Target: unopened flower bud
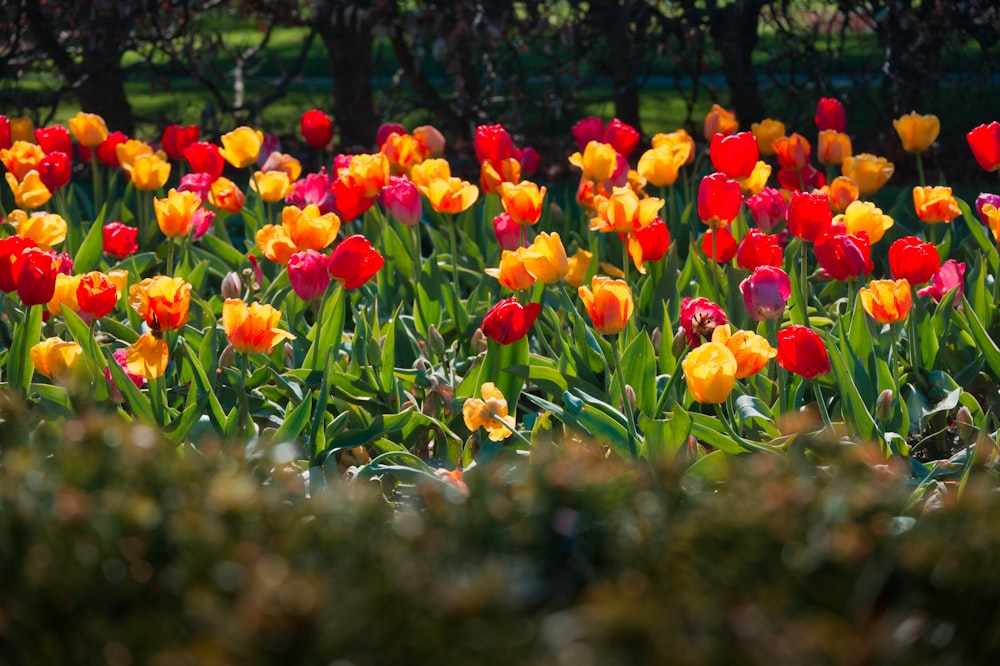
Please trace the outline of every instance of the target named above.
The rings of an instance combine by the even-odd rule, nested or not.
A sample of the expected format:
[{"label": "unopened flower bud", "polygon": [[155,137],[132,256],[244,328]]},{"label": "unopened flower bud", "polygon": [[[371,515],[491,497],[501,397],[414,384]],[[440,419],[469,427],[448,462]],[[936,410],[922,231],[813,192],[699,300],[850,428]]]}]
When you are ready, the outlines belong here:
[{"label": "unopened flower bud", "polygon": [[894,395],[892,389],[885,389],[879,395],[876,402],[876,417],[880,420],[887,420],[892,414],[893,399]]},{"label": "unopened flower bud", "polygon": [[476,354],[486,351],[487,347],[487,343],[485,335],[481,328],[477,328],[472,337],[471,342],[472,352]]},{"label": "unopened flower bud", "polygon": [[376,369],[381,368],[381,343],[375,338],[371,338],[367,347],[367,357],[369,366]]},{"label": "unopened flower bud", "polygon": [[426,361],[422,357],[418,357],[414,364],[414,368],[419,372],[426,372],[428,368]]},{"label": "unopened flower bud", "polygon": [[427,335],[429,347],[431,354],[435,356],[443,356],[445,349],[445,342],[443,338],[436,327],[433,324],[428,327],[428,333]]},{"label": "unopened flower bud", "polygon": [[675,358],[681,356],[687,348],[687,338],[683,328],[680,328],[674,336],[672,342],[672,347]]},{"label": "unopened flower bud", "polygon": [[963,440],[970,440],[975,431],[975,425],[973,417],[968,407],[962,405],[957,412],[956,419],[957,435]]},{"label": "unopened flower bud", "polygon": [[242,281],[238,273],[234,272],[227,273],[222,282],[220,291],[223,298],[228,299],[233,299],[240,298],[242,290]]},{"label": "unopened flower bud", "polygon": [[253,278],[251,282],[251,290],[256,290],[261,288],[263,281],[263,271],[258,261],[256,256],[251,254],[248,258],[251,265],[251,274]]},{"label": "unopened flower bud", "polygon": [[655,353],[659,354],[660,347],[662,340],[662,332],[660,328],[656,327],[651,333],[650,337]]},{"label": "unopened flower bud", "polygon": [[549,210],[552,222],[557,225],[562,223],[564,213],[562,209],[558,204],[554,202],[550,202],[549,206]]},{"label": "unopened flower bud", "polygon": [[294,356],[294,347],[289,342],[285,342],[283,350],[283,355],[285,366],[286,368],[290,368],[297,367]]},{"label": "unopened flower bud", "polygon": [[627,400],[630,408],[634,414],[636,410],[636,395],[635,391],[631,385],[626,384],[625,389],[625,395]]},{"label": "unopened flower bud", "polygon": [[223,350],[219,357],[218,366],[220,371],[225,368],[229,368],[233,365],[235,354],[235,350],[232,344],[228,344]]}]

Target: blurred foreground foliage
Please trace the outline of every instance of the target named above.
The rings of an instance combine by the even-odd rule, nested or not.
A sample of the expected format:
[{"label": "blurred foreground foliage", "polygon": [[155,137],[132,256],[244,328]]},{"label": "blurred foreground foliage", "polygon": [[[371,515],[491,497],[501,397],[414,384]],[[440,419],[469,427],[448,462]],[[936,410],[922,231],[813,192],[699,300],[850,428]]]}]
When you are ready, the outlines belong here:
[{"label": "blurred foreground foliage", "polygon": [[962,489],[941,484],[914,505],[911,490],[891,464],[870,465],[862,448],[819,442],[826,466],[772,456],[737,456],[725,485],[680,476],[681,469],[630,467],[604,458],[599,448],[569,444],[467,471],[468,498],[442,484],[406,488],[389,478],[349,482],[332,475],[327,486],[306,494],[302,475],[282,462],[281,450],[257,451],[213,441],[180,450],[147,428],[88,413],[63,422],[44,422],[4,397],[0,418],[0,664],[165,664],[380,663],[558,664],[711,663],[985,663],[1000,650],[1000,624],[993,609],[1000,592],[1000,533],[995,529],[1000,500],[988,470],[976,469]]}]

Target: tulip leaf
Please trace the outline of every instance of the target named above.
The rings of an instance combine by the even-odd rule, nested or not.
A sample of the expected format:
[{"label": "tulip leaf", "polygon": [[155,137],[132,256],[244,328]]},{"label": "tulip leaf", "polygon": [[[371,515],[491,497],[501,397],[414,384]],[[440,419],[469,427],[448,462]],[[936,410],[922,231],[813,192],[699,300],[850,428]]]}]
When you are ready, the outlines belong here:
[{"label": "tulip leaf", "polygon": [[741,395],[735,401],[736,413],[739,417],[741,427],[748,427],[752,424],[757,426],[771,438],[779,437],[780,433],[775,425],[773,414],[770,409],[760,398],[750,395]]},{"label": "tulip leaf", "polygon": [[110,389],[103,375],[103,371],[108,365],[105,357],[98,347],[92,331],[82,319],[82,318],[69,308],[64,308],[62,313],[67,329],[76,342],[81,345],[94,391],[94,397],[99,401],[107,400],[110,394]]},{"label": "tulip leaf", "polygon": [[318,368],[320,363],[327,353],[333,353],[335,357],[339,350],[345,324],[346,310],[346,294],[342,286],[338,283],[323,298],[311,336],[312,342],[304,358],[303,367],[312,368]]},{"label": "tulip leaf", "polygon": [[198,392],[189,392],[185,407],[178,417],[171,422],[163,431],[165,436],[171,441],[179,443],[185,439],[191,429],[200,419],[204,409],[205,398],[204,394],[199,395]]},{"label": "tulip leaf", "polygon": [[690,476],[698,477],[710,481],[715,481],[724,480],[728,474],[728,459],[726,454],[723,450],[720,450],[709,453],[698,460],[687,469],[686,474]]},{"label": "tulip leaf", "polygon": [[648,334],[644,331],[635,337],[625,350],[622,356],[622,370],[625,382],[634,389],[636,397],[636,407],[639,412],[648,415],[652,415],[655,408],[657,395],[656,388],[656,354]]},{"label": "tulip leaf", "polygon": [[22,392],[26,391],[30,384],[34,371],[34,367],[30,359],[30,349],[39,341],[44,307],[43,305],[28,306],[23,320],[14,329],[13,338],[7,359],[7,381],[9,386],[20,388]]},{"label": "tulip leaf", "polygon": [[1000,378],[1000,349],[986,331],[975,311],[967,299],[963,297],[964,317],[959,314],[960,318],[967,322],[970,331],[982,356],[993,373],[994,379]]},{"label": "tulip leaf", "polygon": [[108,365],[112,378],[122,395],[132,414],[141,421],[148,424],[156,424],[156,419],[149,399],[141,393],[139,389],[117,361],[112,360]]},{"label": "tulip leaf", "polygon": [[968,203],[960,199],[956,199],[966,224],[977,243],[980,249],[984,254],[994,275],[1000,272],[1000,255],[993,239],[988,237],[984,225],[974,217],[971,208]]},{"label": "tulip leaf", "polygon": [[847,365],[838,345],[836,345],[828,332],[822,332],[827,349],[835,382],[838,388],[845,419],[853,423],[858,430],[859,435],[863,440],[868,440],[877,435],[881,435],[869,409],[869,404],[874,410],[874,402],[866,401],[862,396]]},{"label": "tulip leaf", "polygon": [[381,365],[379,372],[381,384],[388,397],[399,397],[396,390],[397,382],[395,375],[396,355],[396,331],[398,324],[398,320],[402,307],[402,302],[396,309],[391,319],[384,327],[385,334],[381,344]]},{"label": "tulip leaf", "polygon": [[582,429],[600,443],[609,446],[622,460],[630,460],[633,456],[628,444],[629,436],[624,415],[618,410],[581,392],[575,393],[568,391],[563,394],[563,401],[566,406],[565,414],[571,418],[573,423]]},{"label": "tulip leaf", "polygon": [[[209,408],[209,418],[220,434],[225,434],[227,427],[227,417],[213,389],[205,369],[199,361],[198,355],[186,338],[181,337],[180,342],[190,362],[190,366],[194,372],[194,379],[198,392],[203,392],[207,395]],[[115,362],[109,365],[114,373]]]},{"label": "tulip leaf", "polygon": [[681,406],[677,405],[668,419],[663,420],[651,419],[643,415],[639,420],[639,426],[644,435],[644,457],[653,462],[668,460],[674,456],[685,446],[693,426],[692,418]]},{"label": "tulip leaf", "polygon": [[734,441],[731,436],[726,433],[726,428],[716,417],[691,411],[690,416],[693,422],[691,432],[697,439],[726,453],[736,455],[748,452],[739,442]]},{"label": "tulip leaf", "polygon": [[198,251],[202,248],[194,247],[191,249],[197,254],[206,258],[210,258],[214,257],[221,260],[229,270],[239,270],[247,261],[246,256],[240,252],[227,241],[219,238],[211,233],[207,233],[198,240],[208,252]]},{"label": "tulip leaf", "polygon": [[[93,224],[73,258],[73,269],[75,273],[80,274],[90,271],[97,267],[100,261],[103,250],[103,226],[99,220]],[[102,208],[102,217],[104,210],[107,208]]]},{"label": "tulip leaf", "polygon": [[414,409],[410,407],[401,412],[393,414],[380,414],[374,417],[368,425],[360,429],[351,429],[340,432],[329,440],[325,452],[326,456],[340,450],[353,448],[366,445],[376,439],[382,437],[388,433],[401,430],[413,415]]},{"label": "tulip leaf", "polygon": [[312,403],[310,396],[307,394],[306,398],[298,405],[291,410],[285,417],[278,429],[273,434],[270,441],[274,444],[292,442],[298,439],[303,429],[310,419]]},{"label": "tulip leaf", "polygon": [[507,367],[506,372],[530,381],[549,395],[558,395],[569,389],[568,378],[555,369],[532,363]]},{"label": "tulip leaf", "polygon": [[417,289],[417,301],[414,314],[414,319],[418,333],[422,336],[426,336],[431,325],[440,328],[443,313],[441,287],[443,278],[437,266],[436,252],[432,254],[424,263],[423,273]]}]

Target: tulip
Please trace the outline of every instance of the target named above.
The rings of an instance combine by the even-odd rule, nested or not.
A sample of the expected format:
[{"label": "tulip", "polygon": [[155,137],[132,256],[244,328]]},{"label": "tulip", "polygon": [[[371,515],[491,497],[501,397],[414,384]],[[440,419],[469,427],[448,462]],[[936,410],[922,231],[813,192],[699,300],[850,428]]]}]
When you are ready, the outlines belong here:
[{"label": "tulip", "polygon": [[432,125],[424,125],[414,128],[411,134],[417,140],[421,147],[421,151],[424,158],[440,156],[444,153],[446,146],[446,140],[440,131]]},{"label": "tulip", "polygon": [[113,168],[119,168],[121,165],[117,150],[119,145],[125,144],[130,139],[122,132],[116,131],[109,134],[96,148],[94,152],[98,160],[107,166]]},{"label": "tulip", "polygon": [[904,321],[908,315],[912,305],[912,292],[910,284],[906,279],[871,281],[868,287],[858,290],[862,306],[867,314],[879,324],[892,324]]},{"label": "tulip", "polygon": [[649,197],[641,199],[630,187],[615,187],[610,197],[599,196],[595,197],[597,215],[591,219],[590,229],[606,233],[614,232],[625,233],[631,233],[647,226],[657,219],[663,203],[662,199]]},{"label": "tulip", "polygon": [[451,177],[451,172],[449,163],[443,159],[438,158],[426,160],[414,166],[411,170],[409,177],[418,187],[428,185],[433,181],[439,179],[446,179]]},{"label": "tulip", "polygon": [[961,303],[964,293],[964,275],[966,268],[966,263],[950,259],[942,264],[940,269],[932,278],[929,285],[918,291],[919,296],[929,296],[939,304],[943,297],[955,289],[954,303],[956,307]]},{"label": "tulip", "polygon": [[256,162],[264,141],[264,137],[262,132],[246,126],[242,126],[221,136],[222,148],[220,152],[227,162],[237,169],[249,167]]},{"label": "tulip", "polygon": [[827,194],[830,199],[830,204],[832,209],[840,213],[844,213],[851,203],[858,200],[859,196],[859,189],[857,184],[853,179],[842,176],[833,179],[829,185],[824,187],[823,191]]},{"label": "tulip", "polygon": [[[297,252],[291,255],[287,263],[289,281],[296,295],[304,301],[317,301],[327,292],[331,279],[328,269],[328,257],[312,249],[302,252]],[[239,293],[239,289],[230,289],[230,298],[235,298]]]},{"label": "tulip", "polygon": [[46,155],[38,164],[38,173],[42,182],[49,191],[53,193],[61,189],[70,182],[72,174],[72,166],[70,157],[64,153],[58,152],[53,152]]},{"label": "tulip", "polygon": [[[484,272],[488,275],[497,279],[503,287],[515,291],[530,288],[534,283],[536,278],[528,271],[524,261],[526,248],[520,247],[513,251],[507,250],[502,251],[500,263],[497,268],[487,268]],[[568,270],[568,259],[567,261],[567,272]]]},{"label": "tulip", "polygon": [[259,194],[262,200],[269,203],[274,203],[282,200],[291,191],[291,182],[287,173],[280,171],[257,171],[250,180],[250,188]]},{"label": "tulip", "polygon": [[791,283],[788,274],[779,267],[769,266],[760,266],[754,270],[752,274],[741,282],[740,287],[746,309],[751,318],[758,321],[772,319],[778,319],[783,316],[788,300],[791,294]]},{"label": "tulip", "polygon": [[893,218],[885,214],[871,202],[855,201],[848,205],[844,213],[834,218],[834,224],[844,224],[848,234],[857,235],[861,232],[866,233],[871,244],[876,243],[883,238],[886,231],[893,226],[894,222]]},{"label": "tulip", "polygon": [[36,248],[26,250],[16,258],[13,268],[14,272],[17,292],[22,302],[26,306],[36,305],[47,303],[54,295],[56,278],[58,274],[53,256],[45,251]]},{"label": "tulip", "polygon": [[846,114],[842,103],[838,100],[834,98],[821,98],[818,102],[814,120],[819,130],[824,131],[830,130],[842,133],[846,132]]},{"label": "tulip", "polygon": [[12,236],[0,239],[0,289],[7,294],[16,289],[16,274],[13,270],[15,261],[24,251],[38,246],[34,240],[20,236]]},{"label": "tulip", "polygon": [[596,330],[601,334],[608,335],[616,334],[624,329],[634,310],[634,302],[631,290],[626,282],[622,280],[616,280],[603,276],[595,276],[592,280],[590,288],[583,286],[579,287],[578,293]]},{"label": "tulip", "polygon": [[508,404],[501,391],[491,382],[485,382],[480,389],[483,399],[471,398],[467,399],[463,405],[463,417],[466,427],[471,431],[477,430],[481,427],[487,429],[490,441],[502,441],[512,435],[513,430],[516,426],[513,418],[508,413]]},{"label": "tulip", "polygon": [[666,187],[674,184],[679,174],[679,169],[687,162],[687,146],[679,150],[669,145],[664,145],[657,148],[653,148],[647,151],[640,157],[637,168],[639,175],[652,185],[659,187]]},{"label": "tulip", "polygon": [[29,116],[22,116],[18,117],[10,118],[10,122],[11,138],[12,142],[23,141],[33,143],[36,141],[34,134],[35,129],[33,119]]},{"label": "tulip", "polygon": [[780,137],[774,141],[773,146],[778,161],[781,167],[793,171],[800,171],[808,165],[810,160],[811,147],[807,139],[798,133],[794,133],[790,136]]},{"label": "tulip", "polygon": [[640,133],[633,127],[614,117],[610,122],[604,132],[603,138],[603,142],[610,145],[621,155],[627,159],[632,153],[638,144],[640,139]]},{"label": "tulip", "polygon": [[611,145],[591,140],[586,146],[582,154],[578,152],[572,154],[569,158],[570,164],[581,169],[585,180],[600,182],[610,179],[618,167],[618,153]]},{"label": "tulip", "polygon": [[287,204],[303,208],[310,204],[315,204],[321,214],[335,212],[335,199],[331,189],[332,184],[324,166],[319,172],[309,174],[293,183],[290,192],[284,199]]},{"label": "tulip", "polygon": [[787,209],[787,204],[784,198],[778,190],[773,188],[765,188],[758,193],[747,198],[745,202],[756,224],[766,232],[771,232],[775,227],[786,219]]},{"label": "tulip", "polygon": [[268,353],[279,343],[285,340],[294,340],[295,336],[277,326],[282,313],[269,305],[255,302],[248,305],[240,299],[226,299],[222,309],[222,322],[223,328],[236,353]]},{"label": "tulip", "polygon": [[474,147],[477,159],[481,163],[487,160],[492,161],[503,160],[514,157],[514,144],[507,130],[500,124],[493,125],[482,125],[476,128],[474,140]]},{"label": "tulip", "polygon": [[831,225],[833,217],[827,196],[821,193],[813,194],[794,192],[788,205],[788,230],[792,236],[800,238],[808,242],[814,242],[828,230]]},{"label": "tulip", "polygon": [[20,210],[14,210],[9,214],[7,222],[16,229],[18,235],[33,240],[41,250],[48,251],[55,245],[62,243],[65,239],[67,231],[67,223],[60,215],[52,213],[41,213],[30,215]]},{"label": "tulip", "polygon": [[211,226],[216,216],[215,212],[203,207],[199,207],[193,214],[191,224],[191,239],[197,240],[203,237],[207,232]]},{"label": "tulip", "polygon": [[14,174],[9,172],[4,175],[14,196],[16,205],[20,208],[34,209],[42,206],[50,200],[52,194],[43,181],[38,171],[31,170],[25,176],[20,184]]},{"label": "tulip", "polygon": [[217,145],[207,142],[195,142],[188,146],[183,153],[184,157],[193,171],[197,173],[205,173],[210,175],[213,182],[221,176],[225,165],[225,160]]},{"label": "tulip", "polygon": [[161,138],[161,144],[168,157],[174,160],[180,160],[184,158],[186,149],[198,140],[200,133],[200,127],[193,125],[184,127],[174,124],[166,126]]},{"label": "tulip", "polygon": [[849,281],[872,271],[873,267],[870,256],[870,244],[866,233],[862,231],[857,235],[849,234],[843,225],[832,225],[830,230],[817,240],[814,247],[815,254],[820,267],[832,278],[839,281]]},{"label": "tulip", "polygon": [[70,377],[73,372],[78,367],[78,362],[83,353],[82,347],[75,342],[65,341],[57,337],[50,337],[32,346],[29,351],[30,358],[35,369],[53,381],[59,382]]},{"label": "tulip", "polygon": [[691,298],[686,296],[682,301],[680,311],[680,324],[685,334],[688,344],[692,347],[699,345],[703,339],[709,341],[716,327],[728,323],[728,319],[723,309],[718,305],[704,297]]},{"label": "tulip", "polygon": [[681,363],[689,393],[695,401],[707,404],[717,404],[725,402],[735,385],[737,362],[732,352],[723,344],[715,342],[707,342],[690,351]]},{"label": "tulip", "polygon": [[521,167],[522,173],[530,177],[536,173],[540,162],[540,156],[535,148],[528,146],[521,149],[516,149],[515,156]]},{"label": "tulip", "polygon": [[712,137],[710,145],[710,159],[716,170],[733,179],[747,178],[752,174],[759,158],[759,151],[756,139],[751,132],[739,132],[728,136],[717,134]]},{"label": "tulip", "polygon": [[502,212],[493,218],[493,226],[497,240],[502,250],[516,250],[521,244],[521,235],[522,227],[515,222],[507,212]]},{"label": "tulip", "polygon": [[[141,387],[146,380],[144,376],[140,374],[133,374],[126,369],[127,363],[128,350],[125,348],[118,348],[112,354],[113,362],[117,363],[123,370],[130,381],[137,387]],[[104,368],[103,372],[111,392],[111,397],[114,402],[119,404],[125,401],[118,386],[113,378],[110,366]]]},{"label": "tulip", "polygon": [[322,111],[317,109],[313,109],[303,113],[300,120],[300,132],[305,141],[313,148],[317,149],[326,147],[331,141],[333,137],[333,126],[330,117]]},{"label": "tulip", "polygon": [[739,213],[743,200],[742,191],[739,183],[728,178],[724,173],[714,173],[703,178],[700,183],[698,193],[697,206],[700,219],[712,229],[729,225]]},{"label": "tulip", "polygon": [[931,224],[943,222],[947,223],[961,215],[961,210],[952,194],[952,188],[943,186],[925,187],[918,186],[913,188],[913,199],[917,215],[923,222]]},{"label": "tulip", "polygon": [[162,337],[154,332],[144,334],[132,345],[126,350],[125,363],[125,369],[129,376],[139,376],[149,380],[155,380],[164,374],[168,364],[168,347]]},{"label": "tulip", "polygon": [[670,243],[670,235],[668,227],[658,216],[648,225],[631,233],[628,240],[629,252],[641,273],[646,272],[641,263],[648,261],[657,261],[667,254]]},{"label": "tulip", "polygon": [[703,131],[705,139],[709,141],[717,133],[727,136],[736,132],[739,128],[739,124],[734,113],[723,108],[719,104],[714,104],[706,115],[704,120]]},{"label": "tulip", "polygon": [[539,220],[543,210],[543,204],[546,188],[529,181],[523,181],[516,184],[504,182],[501,187],[501,202],[505,211],[509,214],[512,220],[518,224],[535,225]]},{"label": "tulip", "polygon": [[801,170],[794,170],[786,168],[781,168],[777,175],[777,181],[781,188],[790,191],[796,191],[809,192],[813,190],[823,188],[826,184],[826,180],[824,174],[807,163]]},{"label": "tulip", "polygon": [[743,270],[750,272],[761,266],[772,266],[781,267],[783,259],[783,253],[781,245],[777,236],[765,233],[757,229],[750,229],[739,244],[736,251],[736,257],[737,265]]},{"label": "tulip", "polygon": [[721,264],[730,262],[736,256],[737,250],[737,244],[729,228],[727,227],[721,227],[717,229],[709,229],[703,236],[701,244],[702,252],[708,257],[716,262]]},{"label": "tulip", "polygon": [[129,288],[129,304],[143,319],[154,332],[159,332],[180,329],[187,323],[188,319],[192,285],[181,278],[162,276],[147,278]]},{"label": "tulip", "polygon": [[940,121],[936,115],[922,115],[912,112],[893,121],[893,126],[907,152],[918,153],[925,151],[934,143],[940,132]]},{"label": "tulip", "polygon": [[521,179],[521,166],[517,159],[512,157],[504,160],[492,161],[488,160],[481,163],[480,187],[484,193],[500,195],[504,183],[519,183]]},{"label": "tulip", "polygon": [[687,156],[686,164],[693,163],[695,156],[696,148],[694,140],[684,129],[679,129],[674,132],[668,133],[657,133],[650,142],[654,149],[667,145],[671,146],[676,152],[684,152]]},{"label": "tulip", "polygon": [[588,143],[592,141],[601,142],[604,136],[604,124],[602,119],[594,116],[579,120],[571,129],[572,133],[580,151],[584,150]]},{"label": "tulip", "polygon": [[224,177],[219,177],[211,184],[209,192],[208,201],[211,205],[219,209],[228,213],[233,214],[240,212],[245,202],[245,196],[241,189],[237,187],[235,183]]},{"label": "tulip", "polygon": [[456,177],[448,177],[450,178],[433,180],[426,186],[417,185],[423,195],[428,199],[433,209],[438,212],[455,214],[463,212],[472,206],[479,197],[479,190],[475,185]]},{"label": "tulip", "polygon": [[108,129],[104,120],[101,116],[90,113],[85,113],[81,111],[69,120],[70,129],[77,140],[81,145],[93,148],[99,145],[108,135]]},{"label": "tulip", "polygon": [[390,166],[390,172],[394,175],[407,174],[413,166],[424,159],[424,148],[416,138],[408,134],[395,134],[390,135],[380,147],[380,152],[386,156]]},{"label": "tulip", "polygon": [[514,296],[501,301],[492,307],[485,316],[481,328],[485,336],[503,345],[514,343],[524,338],[540,312],[541,306],[538,302],[522,306]]},{"label": "tulip", "polygon": [[409,226],[415,225],[420,221],[422,214],[422,202],[419,191],[415,184],[406,177],[398,176],[391,176],[388,185],[379,194],[380,201],[390,214],[402,224]]},{"label": "tulip", "polygon": [[118,259],[122,259],[132,254],[138,250],[138,229],[124,225],[120,222],[114,221],[104,225],[102,232],[104,253],[112,256]]},{"label": "tulip", "polygon": [[[974,207],[983,225],[987,226],[991,226],[991,218],[996,215],[996,211],[1000,209],[1000,195],[996,194],[982,192],[978,196],[975,201]],[[987,205],[992,206],[991,210],[986,208]]]},{"label": "tulip", "polygon": [[865,196],[872,194],[882,187],[894,173],[894,165],[883,157],[876,156],[871,154],[864,153],[858,155],[845,157],[841,166],[843,175],[854,180],[858,184],[859,194]]},{"label": "tulip", "polygon": [[799,375],[806,379],[812,379],[820,375],[830,372],[831,367],[826,347],[821,337],[814,331],[802,325],[792,325],[777,332],[778,341],[777,360],[778,365],[788,371]]},{"label": "tulip", "polygon": [[154,198],[153,205],[159,227],[163,234],[169,238],[185,236],[191,231],[193,218],[201,203],[200,199],[192,192],[180,192],[172,188],[166,198]]},{"label": "tulip", "polygon": [[763,161],[758,161],[749,177],[739,179],[741,190],[748,195],[753,195],[758,193],[764,189],[770,177],[772,169],[770,165]]},{"label": "tulip", "polygon": [[77,313],[80,308],[78,298],[78,289],[83,276],[81,275],[73,275],[59,272],[56,276],[53,293],[47,304],[47,308],[50,314],[57,316],[61,315],[64,308]]},{"label": "tulip", "polygon": [[260,171],[265,174],[270,173],[282,173],[286,175],[290,184],[296,181],[301,176],[302,170],[302,165],[297,159],[290,155],[276,151],[272,151],[261,166]]},{"label": "tulip", "polygon": [[12,146],[11,124],[9,119],[4,115],[0,115],[0,149],[8,149]]},{"label": "tulip", "polygon": [[0,160],[6,169],[14,175],[20,183],[29,171],[37,170],[39,164],[46,154],[39,146],[23,141],[15,141],[9,149],[0,149]]},{"label": "tulip", "polygon": [[79,310],[96,320],[108,315],[113,311],[120,297],[118,286],[105,274],[94,270],[82,276],[77,287],[76,296]]},{"label": "tulip", "polygon": [[381,268],[386,260],[378,253],[367,239],[361,235],[354,235],[337,244],[328,261],[328,272],[332,278],[341,282],[345,290],[353,290],[368,282]]},{"label": "tulip", "polygon": [[824,130],[819,133],[817,144],[817,159],[822,164],[830,166],[836,166],[841,165],[844,159],[853,154],[851,141],[849,135],[831,130]]},{"label": "tulip", "polygon": [[931,243],[922,241],[918,238],[913,236],[906,236],[895,241],[889,246],[888,255],[890,270],[893,279],[906,279],[911,285],[918,285],[927,282],[940,268],[940,259],[935,246]]},{"label": "tulip", "polygon": [[60,124],[45,128],[39,128],[35,130],[35,136],[39,146],[44,153],[61,152],[68,155],[73,153],[72,143],[69,130]]},{"label": "tulip", "polygon": [[564,279],[571,286],[579,288],[583,283],[593,257],[593,253],[579,248],[574,255],[568,258],[568,265],[569,269]]},{"label": "tulip", "polygon": [[568,272],[568,259],[563,245],[558,233],[551,234],[543,232],[538,235],[532,244],[521,252],[521,259],[526,270],[537,280],[547,284],[553,284],[562,280]]},{"label": "tulip", "polygon": [[751,331],[741,330],[733,334],[728,324],[716,327],[713,333],[711,342],[725,345],[734,356],[737,366],[735,374],[735,379],[741,379],[751,376],[764,368],[769,360],[775,357],[777,352],[768,342],[766,338]]},{"label": "tulip", "polygon": [[132,165],[137,157],[141,155],[153,155],[155,154],[151,146],[146,142],[136,139],[128,139],[115,146],[116,156],[121,167],[124,168],[128,165]]},{"label": "tulip", "polygon": [[776,154],[772,143],[777,139],[786,135],[786,126],[780,121],[768,118],[763,120],[759,123],[753,123],[751,126],[752,133],[757,142],[760,154],[767,156]]},{"label": "tulip", "polygon": [[986,171],[991,172],[1000,170],[1000,122],[993,121],[987,124],[982,124],[974,128],[967,133],[967,141],[974,156],[979,165]]},{"label": "tulip", "polygon": [[171,170],[171,163],[154,154],[142,154],[136,156],[131,163],[122,163],[122,167],[130,177],[135,188],[142,191],[151,191],[161,189],[168,180]]},{"label": "tulip", "polygon": [[375,145],[380,148],[391,134],[405,134],[406,132],[405,128],[400,123],[383,123],[377,130],[375,140]]}]

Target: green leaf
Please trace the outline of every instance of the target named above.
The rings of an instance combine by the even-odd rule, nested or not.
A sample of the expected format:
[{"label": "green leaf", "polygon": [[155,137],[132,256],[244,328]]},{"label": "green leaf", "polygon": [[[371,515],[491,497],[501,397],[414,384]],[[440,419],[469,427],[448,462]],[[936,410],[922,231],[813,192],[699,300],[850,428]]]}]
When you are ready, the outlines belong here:
[{"label": "green leaf", "polygon": [[364,428],[347,430],[342,432],[331,438],[326,451],[328,455],[336,451],[353,448],[359,446],[363,446],[375,439],[380,438],[391,432],[401,430],[411,417],[414,411],[412,406],[403,411],[395,414],[380,414],[374,417],[370,423]]},{"label": "green leaf", "polygon": [[299,438],[301,432],[310,419],[312,402],[310,395],[307,394],[306,398],[297,406],[288,413],[280,426],[275,432],[271,438],[271,442],[276,444],[281,443],[292,442]]},{"label": "green leaf", "polygon": [[726,453],[735,455],[747,453],[747,449],[730,437],[725,431],[725,427],[716,417],[695,412],[690,413],[693,422],[691,433],[698,439]]},{"label": "green leaf", "polygon": [[986,331],[973,308],[966,298],[963,298],[965,313],[956,313],[956,317],[966,322],[980,352],[993,373],[994,380],[1000,378],[1000,349]]},{"label": "green leaf", "polygon": [[678,404],[668,420],[656,420],[641,416],[639,422],[640,428],[644,434],[645,452],[645,457],[652,462],[670,459],[685,446],[693,426],[691,416]]},{"label": "green leaf", "polygon": [[[200,361],[198,354],[187,340],[188,339],[181,337],[180,342],[194,371],[194,377],[197,390],[207,395],[209,408],[209,418],[220,434],[227,434],[228,419],[212,387],[205,369]],[[115,364],[110,364],[113,372]],[[236,407],[232,412],[235,416]]]},{"label": "green leaf", "polygon": [[657,361],[655,351],[648,334],[643,330],[628,346],[622,356],[622,371],[626,383],[632,387],[636,395],[636,407],[639,412],[649,416],[653,415],[656,404],[656,371]]},{"label": "green leaf", "polygon": [[719,450],[710,453],[701,458],[689,467],[686,473],[687,475],[701,478],[706,480],[715,481],[724,480],[728,474],[728,461],[725,451]]},{"label": "green leaf", "polygon": [[[75,273],[80,274],[93,270],[98,266],[103,250],[103,225],[100,219],[92,223],[90,229],[73,259],[73,268]],[[100,217],[102,218],[106,208],[106,204]]]},{"label": "green leaf", "polygon": [[198,422],[202,415],[204,406],[205,397],[203,394],[199,397],[198,392],[189,392],[186,406],[179,416],[170,423],[164,430],[164,434],[170,441],[177,442],[183,441],[193,426]]},{"label": "green leaf", "polygon": [[34,305],[28,307],[24,318],[14,329],[13,338],[7,359],[7,384],[12,387],[19,387],[23,392],[28,389],[34,371],[34,367],[30,359],[30,350],[40,339],[42,321],[44,305]]},{"label": "green leaf", "polygon": [[987,236],[984,226],[975,218],[969,205],[961,199],[956,199],[965,221],[968,228],[980,249],[984,254],[994,275],[1000,272],[1000,255],[993,239]]},{"label": "green leaf", "polygon": [[240,252],[229,243],[210,233],[204,235],[198,242],[202,244],[211,254],[225,262],[230,270],[239,270],[247,261],[246,256]]},{"label": "green leaf", "polygon": [[821,332],[826,345],[835,382],[839,389],[842,407],[845,418],[856,426],[861,439],[870,440],[876,433],[880,434],[868,406],[874,409],[874,403],[867,403],[860,393],[855,383],[853,375],[849,370],[841,351],[827,332]]},{"label": "green leaf", "polygon": [[136,418],[145,423],[155,425],[156,419],[149,399],[145,396],[128,376],[125,371],[117,362],[113,361],[108,366],[113,379],[124,399],[126,404]]},{"label": "green leaf", "polygon": [[[312,342],[305,356],[303,367],[310,368],[318,368],[329,353],[335,357],[339,350],[345,324],[346,310],[346,292],[338,283],[333,289],[332,293],[327,294],[322,301],[320,310],[312,332]],[[315,338],[318,331],[319,339]]]},{"label": "green leaf", "polygon": [[[629,437],[625,417],[619,410],[580,391],[568,391],[563,394],[563,401],[566,406],[566,414],[571,416],[576,424],[601,443],[608,445],[622,460],[630,460],[634,456],[628,445]],[[636,442],[637,450],[641,447],[641,442]]]}]

